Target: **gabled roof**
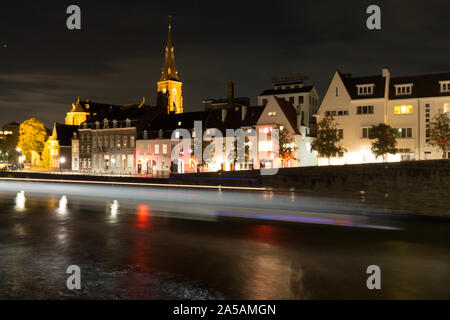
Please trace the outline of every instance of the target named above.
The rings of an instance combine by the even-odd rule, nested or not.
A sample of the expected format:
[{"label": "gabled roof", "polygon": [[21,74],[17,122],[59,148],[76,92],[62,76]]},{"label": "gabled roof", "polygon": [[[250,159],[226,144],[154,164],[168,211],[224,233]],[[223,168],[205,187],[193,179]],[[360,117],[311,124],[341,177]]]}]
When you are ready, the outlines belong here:
[{"label": "gabled roof", "polygon": [[241,125],[245,127],[255,126],[257,123],[263,111],[264,111],[264,107],[260,106],[256,106],[252,107],[248,107],[247,110],[246,116],[242,122],[242,124]]},{"label": "gabled roof", "polygon": [[[339,71],[337,71],[346,89],[350,96],[354,100],[359,99],[380,98],[384,98],[385,88],[385,78],[381,75],[374,76],[356,77],[354,78],[349,75],[344,74]],[[375,84],[373,94],[357,95],[357,85],[364,85],[367,84]]]},{"label": "gabled roof", "polygon": [[287,94],[300,93],[309,92],[315,87],[313,86],[306,86],[298,88],[276,89],[271,89],[263,91],[260,95],[261,96],[279,95],[283,94]]},{"label": "gabled roof", "polygon": [[278,104],[285,115],[291,126],[294,130],[295,134],[299,134],[297,126],[297,113],[293,105],[289,102],[283,99],[276,96],[275,95],[275,100]]},{"label": "gabled roof", "polygon": [[[440,92],[440,86],[439,81],[450,81],[450,71],[445,73],[429,74],[423,75],[409,76],[397,77],[391,78],[390,85],[389,99],[399,99],[416,98],[429,97],[450,96],[450,92]],[[408,84],[413,83],[412,91],[411,95],[395,95],[395,85],[402,84]]]},{"label": "gabled roof", "polygon": [[72,104],[72,108],[70,112],[76,112],[80,113],[82,112],[86,112],[80,103],[80,101],[78,97],[76,104]]}]

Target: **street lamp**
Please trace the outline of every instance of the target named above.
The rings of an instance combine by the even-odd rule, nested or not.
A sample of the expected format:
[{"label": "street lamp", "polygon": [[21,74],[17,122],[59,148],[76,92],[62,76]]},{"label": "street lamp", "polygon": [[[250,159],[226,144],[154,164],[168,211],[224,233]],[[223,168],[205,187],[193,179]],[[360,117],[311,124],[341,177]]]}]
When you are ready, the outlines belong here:
[{"label": "street lamp", "polygon": [[62,171],[62,166],[65,162],[67,160],[63,157],[61,157],[59,158],[60,166],[60,171]]}]

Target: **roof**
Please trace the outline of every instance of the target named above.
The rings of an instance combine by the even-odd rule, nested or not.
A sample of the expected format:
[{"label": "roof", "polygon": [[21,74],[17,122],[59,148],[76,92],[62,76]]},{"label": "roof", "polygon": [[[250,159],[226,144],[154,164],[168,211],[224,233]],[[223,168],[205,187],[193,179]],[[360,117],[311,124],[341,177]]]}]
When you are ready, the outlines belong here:
[{"label": "roof", "polygon": [[71,146],[72,143],[71,140],[73,137],[73,133],[77,131],[79,127],[78,126],[74,126],[56,123],[54,127],[56,129],[57,139],[59,141],[59,145],[62,146]]},{"label": "roof", "polygon": [[[346,89],[350,96],[354,100],[358,99],[379,98],[384,98],[385,88],[385,78],[381,75],[374,76],[356,77],[354,78],[349,75],[344,74],[338,71],[338,73],[342,80]],[[357,95],[357,85],[363,85],[366,84],[375,84],[373,94],[367,95],[368,94],[362,95]]]},{"label": "roof", "polygon": [[275,96],[276,97],[274,97],[276,101],[285,115],[291,126],[294,130],[296,134],[299,134],[297,126],[297,113],[293,105],[289,102],[281,98],[279,98]]},{"label": "roof", "polygon": [[[389,91],[389,99],[397,99],[418,98],[429,97],[450,96],[450,92],[441,92],[439,81],[450,81],[450,72],[444,72],[446,73],[427,74],[411,76],[393,77],[390,78]],[[358,77],[351,77],[351,75],[347,75],[337,71],[345,86],[352,100],[362,99],[379,98],[384,98],[386,79],[381,75]],[[395,85],[402,84],[413,83],[412,95],[395,95]],[[357,95],[357,85],[363,85],[366,84],[375,84],[373,94]]]},{"label": "roof", "polygon": [[313,86],[304,86],[302,87],[297,88],[277,89],[272,89],[266,90],[259,95],[261,96],[278,95],[285,94],[302,93],[309,92],[315,87]]},{"label": "roof", "polygon": [[[439,81],[450,81],[450,71],[445,73],[429,74],[424,75],[408,76],[399,77],[391,78],[390,84],[389,99],[401,99],[410,98],[429,97],[450,96],[450,92],[440,92],[440,86]],[[409,83],[413,83],[413,86],[411,95],[395,95],[395,85],[400,84],[407,84]]]},{"label": "roof", "polygon": [[161,114],[155,117],[154,119],[146,129],[150,131],[156,130],[155,131],[163,130],[172,131],[179,128],[191,129],[194,128],[194,121],[202,121],[203,125],[207,119],[208,113],[207,111],[200,111],[198,112],[191,112],[175,114],[176,113],[165,114]]},{"label": "roof", "polygon": [[[255,126],[259,118],[265,107],[246,107],[246,112],[243,120],[242,117],[242,107],[236,107],[234,108],[223,108],[226,112],[224,121],[222,121],[222,109],[211,109],[204,111],[190,112],[179,114],[169,113],[171,114],[161,114],[157,116],[144,128],[147,132],[149,139],[154,138],[159,136],[159,131],[163,132],[162,138],[170,138],[172,130],[173,131],[181,128],[189,130],[193,130],[195,121],[202,121],[202,129],[213,128],[217,128],[224,134],[226,134],[226,129],[231,129],[235,130],[242,127]],[[139,132],[139,136],[141,137],[143,133]]]}]

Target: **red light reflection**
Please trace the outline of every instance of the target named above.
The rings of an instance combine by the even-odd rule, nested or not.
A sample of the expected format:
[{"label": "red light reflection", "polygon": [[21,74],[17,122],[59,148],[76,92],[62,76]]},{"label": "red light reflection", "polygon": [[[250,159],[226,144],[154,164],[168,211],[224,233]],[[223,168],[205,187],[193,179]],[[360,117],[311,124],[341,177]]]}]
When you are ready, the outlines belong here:
[{"label": "red light reflection", "polygon": [[146,205],[138,205],[137,208],[137,220],[136,227],[142,229],[147,229],[149,228],[150,210],[148,206]]}]

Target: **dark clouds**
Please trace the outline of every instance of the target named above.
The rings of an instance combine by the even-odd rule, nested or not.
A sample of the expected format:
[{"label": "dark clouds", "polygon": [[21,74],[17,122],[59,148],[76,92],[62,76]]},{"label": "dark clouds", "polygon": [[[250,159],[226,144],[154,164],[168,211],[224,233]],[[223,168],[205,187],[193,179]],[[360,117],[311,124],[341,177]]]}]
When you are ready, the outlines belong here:
[{"label": "dark clouds", "polygon": [[[200,99],[207,97],[223,97],[226,93],[226,81],[235,81],[237,95],[250,97],[254,103],[260,91],[271,86],[270,77],[276,75],[308,74],[322,96],[335,68],[358,75],[380,73],[383,66],[389,66],[394,75],[449,71],[450,42],[448,19],[450,12],[450,1],[298,1],[168,1],[164,4],[154,1],[63,1],[31,3],[24,1],[3,4],[0,13],[0,125],[9,121],[21,121],[32,116],[40,118],[49,126],[52,121],[62,121],[73,100],[78,96],[96,101],[120,104],[140,101],[143,95],[155,102],[156,82],[160,76],[167,31],[167,14],[174,14],[174,36],[176,61],[183,83],[185,110],[191,111],[200,109]],[[366,9],[369,4],[378,4],[382,9],[382,31],[370,31],[365,28]],[[71,4],[79,4],[82,10],[82,30],[74,32],[66,29],[66,7]]]}]

